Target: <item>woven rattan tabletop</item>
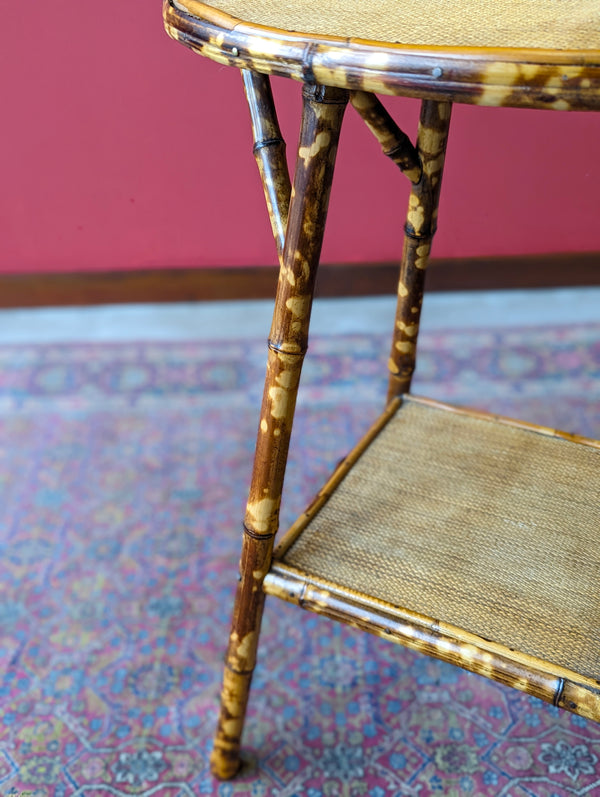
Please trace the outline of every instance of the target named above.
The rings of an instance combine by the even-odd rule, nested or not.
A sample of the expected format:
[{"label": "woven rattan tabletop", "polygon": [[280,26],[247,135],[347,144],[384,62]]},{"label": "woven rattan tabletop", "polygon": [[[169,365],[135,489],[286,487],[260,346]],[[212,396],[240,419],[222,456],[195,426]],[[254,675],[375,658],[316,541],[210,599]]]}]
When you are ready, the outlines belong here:
[{"label": "woven rattan tabletop", "polygon": [[342,0],[294,0],[288,3],[277,0],[219,0],[214,5],[227,14],[242,21],[288,31],[303,32],[320,36],[363,39],[408,45],[433,45],[443,47],[537,48],[564,50],[600,49],[600,4],[595,0]]}]

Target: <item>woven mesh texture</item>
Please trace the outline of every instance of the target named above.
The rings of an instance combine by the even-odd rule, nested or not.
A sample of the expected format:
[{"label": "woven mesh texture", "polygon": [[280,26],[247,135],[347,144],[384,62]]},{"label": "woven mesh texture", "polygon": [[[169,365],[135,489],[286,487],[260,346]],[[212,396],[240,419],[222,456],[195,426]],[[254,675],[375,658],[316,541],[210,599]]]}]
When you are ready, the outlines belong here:
[{"label": "woven mesh texture", "polygon": [[532,432],[406,401],[288,552],[283,561],[299,569],[393,604],[451,624],[483,637],[597,679],[600,674],[600,548],[600,450]]},{"label": "woven mesh texture", "polygon": [[436,45],[446,47],[490,47],[572,49],[600,49],[600,2],[596,0],[219,0],[218,9],[244,21],[281,29],[318,35],[359,38],[410,45]]}]

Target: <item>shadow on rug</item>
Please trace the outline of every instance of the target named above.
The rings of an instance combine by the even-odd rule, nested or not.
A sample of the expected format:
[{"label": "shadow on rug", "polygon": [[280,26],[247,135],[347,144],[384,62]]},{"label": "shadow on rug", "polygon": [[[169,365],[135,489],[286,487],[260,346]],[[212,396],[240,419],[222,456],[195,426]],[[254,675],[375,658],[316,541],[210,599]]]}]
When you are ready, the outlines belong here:
[{"label": "shadow on rug", "polygon": [[[288,796],[487,795],[557,797],[600,794],[600,727],[525,695],[269,599],[245,735],[246,765],[241,779],[220,786],[209,776],[207,763],[217,711],[217,697],[263,378],[264,342],[244,341],[216,345],[201,343],[0,347],[0,490],[2,497],[0,627],[0,794],[62,795],[269,795]],[[454,332],[424,336],[415,393],[479,407],[600,438],[600,325],[570,328]],[[295,430],[282,521],[288,524],[317,490],[332,467],[376,418],[384,397],[387,336],[318,338],[311,345]]]}]

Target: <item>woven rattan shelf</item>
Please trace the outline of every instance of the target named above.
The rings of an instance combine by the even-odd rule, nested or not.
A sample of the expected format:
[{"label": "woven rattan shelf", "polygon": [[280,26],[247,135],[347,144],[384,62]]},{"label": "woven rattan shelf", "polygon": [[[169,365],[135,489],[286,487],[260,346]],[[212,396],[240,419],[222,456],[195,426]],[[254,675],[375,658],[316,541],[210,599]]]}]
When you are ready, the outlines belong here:
[{"label": "woven rattan shelf", "polygon": [[[479,672],[485,657],[474,656],[470,646],[514,662],[515,681],[522,663],[539,658],[539,669],[558,680],[548,687],[562,689],[561,679],[587,684],[594,693],[600,673],[600,555],[596,541],[600,522],[600,446],[592,441],[576,441],[566,435],[410,397],[394,403],[370,434],[339,468],[312,505],[281,542],[264,589],[292,601],[422,649],[427,634],[440,656]],[[600,697],[590,703],[591,714],[598,716]],[[463,642],[470,648],[463,655],[456,646]],[[509,675],[510,665],[499,672]]]}]

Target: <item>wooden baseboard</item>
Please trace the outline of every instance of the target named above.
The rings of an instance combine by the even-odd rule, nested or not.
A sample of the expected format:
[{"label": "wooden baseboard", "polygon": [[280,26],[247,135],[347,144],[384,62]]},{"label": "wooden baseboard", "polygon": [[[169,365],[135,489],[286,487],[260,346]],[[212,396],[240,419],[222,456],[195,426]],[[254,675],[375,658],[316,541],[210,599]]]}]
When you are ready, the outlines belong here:
[{"label": "wooden baseboard", "polygon": [[[151,302],[173,302],[273,298],[276,286],[277,268],[269,266],[236,268],[155,269],[111,272],[16,274],[0,274],[0,307],[5,308]],[[530,288],[600,285],[600,252],[585,253],[433,260],[428,273],[427,288],[433,291]],[[398,263],[323,264],[319,271],[316,290],[318,296],[331,297],[395,294],[398,275]]]}]

